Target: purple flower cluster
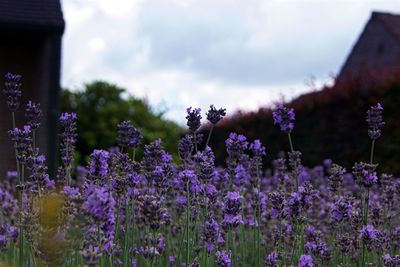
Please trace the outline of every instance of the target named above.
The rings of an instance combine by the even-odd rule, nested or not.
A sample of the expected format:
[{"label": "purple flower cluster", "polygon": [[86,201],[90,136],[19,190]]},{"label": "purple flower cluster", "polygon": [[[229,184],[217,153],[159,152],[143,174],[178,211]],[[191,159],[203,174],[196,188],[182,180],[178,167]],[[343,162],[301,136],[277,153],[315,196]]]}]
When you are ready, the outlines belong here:
[{"label": "purple flower cluster", "polygon": [[369,127],[368,134],[370,138],[374,140],[378,139],[381,135],[381,131],[380,129],[384,124],[382,115],[383,109],[382,105],[378,102],[376,106],[372,106],[368,112],[367,110],[367,117],[366,121],[367,121]]},{"label": "purple flower cluster", "polygon": [[201,118],[202,120],[201,113],[200,115],[201,110],[200,108],[196,108],[192,109],[192,107],[188,107],[186,110],[187,114],[186,118],[187,120],[187,126],[188,126],[190,131],[195,132],[200,128],[201,122]]},{"label": "purple flower cluster", "polygon": [[16,153],[16,158],[18,162],[22,164],[26,164],[28,160],[32,153],[32,143],[31,130],[30,126],[26,125],[22,129],[16,128],[12,130],[8,131],[11,139],[14,143],[14,145]]},{"label": "purple flower cluster", "polygon": [[[76,114],[61,114],[61,153],[62,165],[59,175],[60,181],[56,184],[48,175],[45,157],[33,148],[33,130],[40,126],[38,105],[29,102],[27,109],[27,127],[11,130],[10,135],[15,146],[18,171],[11,173],[0,185],[0,259],[22,252],[20,244],[26,246],[27,262],[36,257],[47,266],[62,266],[64,258],[68,263],[78,262],[87,266],[198,266],[270,266],[356,266],[360,265],[382,266],[398,266],[400,261],[397,252],[400,247],[400,223],[399,219],[400,179],[391,175],[379,173],[378,165],[356,162],[351,172],[327,159],[316,167],[309,167],[301,163],[301,152],[292,149],[287,153],[280,153],[278,159],[273,159],[271,169],[262,167],[267,148],[257,139],[249,141],[243,134],[231,133],[225,142],[227,155],[226,166],[215,166],[216,156],[210,146],[200,147],[199,129],[201,117],[199,109],[187,109],[188,125],[191,133],[182,137],[178,149],[180,161],[175,161],[164,148],[160,138],[143,147],[140,134],[129,121],[118,124],[117,142],[122,149],[94,150],[84,166],[73,167],[73,154],[76,141]],[[294,126],[294,111],[279,104],[274,112],[274,120],[284,133],[291,133]],[[368,122],[373,131],[382,127],[381,106],[377,105],[368,115]],[[215,125],[225,114],[225,110],[211,106],[206,118]],[[142,152],[137,159],[122,148],[134,148]],[[50,255],[46,249],[47,242],[57,248],[56,256]],[[49,220],[41,207],[48,207],[52,212]],[[63,177],[68,177],[69,185],[64,185]],[[17,192],[15,186],[22,186],[25,190]],[[57,264],[48,260],[58,258]],[[25,183],[17,185],[19,179]]]},{"label": "purple flower cluster", "polygon": [[64,180],[69,182],[71,173],[75,143],[77,142],[77,117],[75,113],[62,113],[59,119],[60,123],[62,127],[62,132],[59,134],[60,138],[60,148],[61,160],[63,164],[64,168],[63,170],[64,174],[60,174],[65,176]]},{"label": "purple flower cluster", "polygon": [[142,138],[140,130],[135,129],[130,121],[124,121],[120,123],[119,123],[117,127],[117,141],[118,145],[122,147],[133,148],[137,148],[140,144],[142,140]]},{"label": "purple flower cluster", "polygon": [[353,167],[353,173],[355,178],[359,184],[367,188],[371,187],[378,182],[378,177],[375,171],[376,167],[376,165],[359,162],[361,163],[356,163]]},{"label": "purple flower cluster", "polygon": [[217,251],[215,254],[216,259],[216,263],[218,267],[230,267],[231,265],[231,255],[227,252],[224,250],[220,250],[222,251]]},{"label": "purple flower cluster", "polygon": [[285,107],[283,104],[279,103],[273,112],[273,116],[274,124],[278,124],[280,127],[281,131],[288,133],[289,133],[293,130],[294,126],[295,116],[294,109]]},{"label": "purple flower cluster", "polygon": [[222,226],[227,229],[233,229],[237,227],[241,224],[243,224],[243,222],[241,212],[241,207],[242,197],[239,192],[228,192],[225,198],[223,212],[224,210],[224,215],[222,223]]},{"label": "purple flower cluster", "polygon": [[91,161],[89,167],[89,172],[93,177],[98,178],[104,178],[108,175],[109,171],[109,166],[108,161],[110,157],[108,152],[104,150],[94,150],[90,157],[91,157]]},{"label": "purple flower cluster", "polygon": [[226,109],[223,108],[217,109],[213,106],[215,105],[210,105],[210,108],[208,112],[206,114],[208,122],[209,121],[213,124],[215,125],[216,124],[226,115]]},{"label": "purple flower cluster", "polygon": [[25,116],[27,120],[27,125],[29,125],[33,131],[39,128],[40,126],[40,121],[42,117],[42,112],[40,108],[40,104],[38,103],[34,103],[31,101],[29,101],[26,107],[25,114]]},{"label": "purple flower cluster", "polygon": [[[112,249],[114,240],[115,232],[115,219],[116,221],[114,210],[116,202],[111,192],[105,187],[97,187],[90,185],[86,191],[87,198],[82,205],[82,207],[87,214],[92,218],[94,222],[99,228],[104,236],[104,239],[99,240],[101,245],[100,250],[109,252]],[[90,235],[92,230],[91,228],[87,234]]]},{"label": "purple flower cluster", "polygon": [[3,90],[4,95],[7,99],[7,103],[9,110],[13,112],[17,110],[20,104],[19,102],[22,95],[22,93],[20,89],[21,85],[21,79],[22,79],[21,75],[13,74],[8,72],[5,76],[5,87]]}]

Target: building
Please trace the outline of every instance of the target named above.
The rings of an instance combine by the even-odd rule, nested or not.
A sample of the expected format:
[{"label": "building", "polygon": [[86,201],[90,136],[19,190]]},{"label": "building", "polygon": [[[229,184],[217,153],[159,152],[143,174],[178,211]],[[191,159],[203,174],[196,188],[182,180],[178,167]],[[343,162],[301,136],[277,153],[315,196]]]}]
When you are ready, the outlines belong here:
[{"label": "building", "polygon": [[[43,123],[37,134],[37,142],[41,152],[47,156],[49,163],[49,171],[54,174],[56,163],[57,121],[59,110],[60,73],[61,51],[61,43],[65,25],[59,0],[0,0],[0,84],[3,88],[4,74],[10,72],[23,75],[22,88],[23,95],[20,107],[16,114],[17,126],[21,127],[24,123],[24,109],[28,100],[40,102],[43,112]],[[12,144],[8,136],[7,130],[12,129],[11,116],[7,108],[3,94],[0,92],[0,116],[0,179],[4,176],[7,170],[15,170],[15,158]]]},{"label": "building", "polygon": [[378,12],[373,12],[370,18],[342,67],[337,79],[338,83],[351,79],[356,79],[367,82],[372,80],[389,78],[388,76],[400,73],[400,15]]}]

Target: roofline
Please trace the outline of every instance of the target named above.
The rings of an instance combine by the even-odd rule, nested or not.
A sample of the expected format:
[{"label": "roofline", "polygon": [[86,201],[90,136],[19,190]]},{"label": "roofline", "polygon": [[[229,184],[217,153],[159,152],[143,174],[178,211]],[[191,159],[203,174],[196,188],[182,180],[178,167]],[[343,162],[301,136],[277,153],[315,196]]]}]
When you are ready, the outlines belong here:
[{"label": "roofline", "polygon": [[[358,37],[355,42],[354,42],[352,47],[347,55],[345,60],[342,65],[341,64],[340,70],[337,76],[336,77],[336,81],[343,73],[343,69],[347,64],[349,60],[351,55],[352,55],[355,50],[356,47],[359,42],[360,38],[364,35],[366,29],[371,22],[372,21],[372,17],[373,15],[371,15],[369,20],[368,21],[364,26],[361,32],[362,33],[359,33]],[[373,14],[375,12],[371,13]]]},{"label": "roofline", "polygon": [[395,34],[392,31],[383,21],[379,19],[379,15],[387,15],[400,16],[400,15],[387,12],[373,11],[369,19],[365,25],[364,26],[362,30],[352,47],[350,51],[347,55],[346,59],[342,65],[341,64],[340,70],[336,78],[339,78],[343,73],[343,69],[347,64],[350,57],[353,53],[359,41],[365,32],[366,28],[375,20],[379,22],[387,31],[390,34],[396,39],[400,41],[400,38]]}]

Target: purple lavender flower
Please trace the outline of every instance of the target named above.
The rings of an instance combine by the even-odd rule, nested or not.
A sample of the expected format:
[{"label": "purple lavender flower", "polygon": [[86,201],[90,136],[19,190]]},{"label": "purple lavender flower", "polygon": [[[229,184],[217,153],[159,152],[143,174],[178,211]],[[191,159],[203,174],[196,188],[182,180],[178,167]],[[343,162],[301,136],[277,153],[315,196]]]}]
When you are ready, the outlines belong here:
[{"label": "purple lavender flower", "polygon": [[298,265],[298,267],[311,267],[315,266],[313,264],[313,260],[311,256],[306,254],[302,255],[301,255]]},{"label": "purple lavender flower", "polygon": [[380,128],[385,124],[383,121],[382,114],[383,108],[380,103],[379,104],[378,102],[376,106],[372,106],[367,112],[367,118],[366,120],[370,129],[368,130],[368,134],[371,139],[375,140],[379,138],[381,134],[381,132]]},{"label": "purple lavender flower", "polygon": [[193,135],[186,135],[180,139],[178,147],[178,153],[183,163],[187,164],[190,161],[194,147]]},{"label": "purple lavender flower", "polygon": [[278,254],[275,252],[271,252],[270,255],[269,253],[265,262],[266,267],[277,267]]},{"label": "purple lavender flower", "polygon": [[137,148],[140,144],[142,140],[142,138],[140,130],[135,129],[130,121],[124,121],[120,123],[119,123],[117,127],[118,133],[117,138],[117,142],[119,146],[124,147]]},{"label": "purple lavender flower", "polygon": [[353,210],[353,205],[352,201],[347,198],[340,196],[339,198],[334,204],[333,208],[331,212],[331,218],[336,222],[342,222],[343,220],[351,218],[351,217]]},{"label": "purple lavender flower", "polygon": [[30,126],[32,130],[34,130],[38,129],[40,125],[40,121],[42,117],[42,112],[40,108],[40,104],[38,103],[34,103],[31,101],[29,101],[26,107],[25,114],[25,116],[27,120],[27,125],[29,125]]},{"label": "purple lavender flower", "polygon": [[227,252],[224,250],[220,250],[215,253],[216,261],[217,266],[220,267],[230,267],[231,265],[231,254]]},{"label": "purple lavender flower", "polygon": [[399,255],[395,255],[393,258],[390,254],[385,254],[382,256],[382,260],[383,262],[385,267],[396,267],[400,266],[400,257]]},{"label": "purple lavender flower", "polygon": [[211,122],[211,123],[215,125],[216,124],[226,115],[226,109],[222,108],[221,108],[217,110],[214,106],[215,105],[210,105],[210,109],[209,110],[206,114],[207,116],[207,120]]},{"label": "purple lavender flower", "polygon": [[226,149],[227,152],[230,157],[236,159],[240,157],[245,151],[248,147],[248,142],[246,141],[246,137],[243,135],[238,134],[234,133],[230,133],[229,138],[225,141]]},{"label": "purple lavender flower", "polygon": [[167,210],[161,206],[161,202],[159,197],[155,195],[146,194],[138,196],[139,213],[140,218],[145,224],[150,226],[151,229],[156,230],[160,228],[163,225],[169,224],[170,220],[170,216]]},{"label": "purple lavender flower", "polygon": [[281,131],[288,133],[289,133],[293,130],[295,117],[294,109],[292,108],[289,109],[282,104],[280,103],[278,104],[277,104],[276,108],[273,112],[273,116],[274,124],[278,124],[280,127]]},{"label": "purple lavender flower", "polygon": [[343,181],[344,174],[346,173],[346,169],[336,164],[331,164],[329,169],[328,170],[329,175],[328,177],[330,188],[332,191],[336,192],[342,183]]},{"label": "purple lavender flower", "polygon": [[30,126],[26,125],[21,129],[16,128],[14,129],[9,131],[9,134],[11,139],[14,143],[15,148],[16,152],[16,158],[18,162],[22,164],[26,164],[32,152],[32,147],[31,143],[32,141],[31,134],[31,130]]},{"label": "purple lavender flower", "polygon": [[181,183],[181,188],[185,191],[187,190],[187,186],[189,187],[189,191],[194,194],[197,194],[201,192],[202,188],[201,184],[197,177],[196,173],[192,170],[184,170],[180,172],[179,172],[178,176]]},{"label": "purple lavender flower", "polygon": [[104,150],[94,150],[92,154],[90,155],[91,159],[91,160],[89,168],[89,173],[94,176],[96,177],[105,178],[108,174],[109,170],[109,166],[108,162],[109,158],[109,152],[108,152]]},{"label": "purple lavender flower", "polygon": [[219,235],[219,226],[217,222],[213,219],[208,219],[210,220],[205,221],[203,227],[203,240],[207,253],[209,254],[213,251],[214,247]]},{"label": "purple lavender flower", "polygon": [[7,103],[9,110],[13,112],[17,110],[19,106],[19,101],[22,95],[22,93],[20,89],[21,85],[21,75],[12,74],[8,72],[5,76],[5,89],[3,89],[3,93],[4,93],[7,99]]},{"label": "purple lavender flower", "polygon": [[91,216],[96,224],[99,225],[105,236],[105,242],[103,242],[102,251],[109,253],[113,246],[114,239],[115,233],[115,217],[114,210],[116,202],[111,192],[105,187],[99,187],[97,188],[90,185],[85,194],[88,195],[87,199],[82,205],[83,209]]},{"label": "purple lavender flower", "polygon": [[371,225],[365,225],[367,226],[363,226],[361,230],[359,231],[361,240],[366,244],[368,249],[370,250],[374,245],[378,238],[378,230],[377,230]]},{"label": "purple lavender flower", "polygon": [[19,234],[17,227],[13,226],[9,226],[7,230],[7,233],[10,239],[14,242],[16,242],[17,238],[18,238]]},{"label": "purple lavender flower", "polygon": [[353,167],[353,173],[356,180],[358,184],[362,185],[367,188],[371,187],[378,182],[378,178],[376,172],[375,173],[376,165],[372,164],[369,164],[361,162],[360,163],[356,163]]},{"label": "purple lavender flower", "polygon": [[40,155],[36,156],[32,156],[30,159],[30,165],[29,163],[28,168],[30,171],[29,180],[33,182],[39,186],[39,189],[47,188],[48,189],[53,189],[55,188],[55,184],[53,180],[50,180],[50,178],[47,172],[47,167],[45,163],[46,159],[44,155]]},{"label": "purple lavender flower", "polygon": [[97,246],[89,245],[80,251],[80,255],[81,254],[84,261],[87,266],[98,266],[98,262],[100,255],[99,249]]},{"label": "purple lavender flower", "polygon": [[168,260],[169,258],[169,266],[172,267],[174,266],[175,262],[175,256],[169,256]]},{"label": "purple lavender flower", "polygon": [[194,161],[196,164],[198,172],[198,177],[199,175],[200,180],[206,183],[211,179],[214,172],[214,163],[215,157],[210,147],[207,146],[204,150],[205,151],[198,151],[194,157]]},{"label": "purple lavender flower", "polygon": [[[67,173],[70,174],[72,166],[74,147],[77,140],[77,127],[76,123],[77,117],[75,113],[62,113],[59,119],[62,126],[63,130],[60,135],[60,145],[61,159],[63,164],[66,169]],[[69,177],[66,178],[69,179]]]},{"label": "purple lavender flower", "polygon": [[201,118],[202,118],[200,114],[201,110],[200,108],[194,108],[192,111],[192,107],[190,107],[186,109],[188,115],[186,116],[187,122],[187,126],[188,126],[190,131],[195,132],[197,131],[201,124]]},{"label": "purple lavender flower", "polygon": [[254,156],[258,157],[262,157],[262,156],[266,155],[265,148],[262,144],[260,140],[256,139],[253,143],[250,144],[249,148],[252,152]]},{"label": "purple lavender flower", "polygon": [[[4,234],[0,234],[0,251],[5,252],[7,251],[8,245],[8,239],[6,235]],[[4,228],[3,225],[2,228]]]},{"label": "purple lavender flower", "polygon": [[241,214],[241,203],[242,197],[239,192],[228,192],[225,198],[223,212],[224,210],[224,215],[222,223],[221,223],[224,228],[235,228],[241,224],[243,224],[243,222]]}]

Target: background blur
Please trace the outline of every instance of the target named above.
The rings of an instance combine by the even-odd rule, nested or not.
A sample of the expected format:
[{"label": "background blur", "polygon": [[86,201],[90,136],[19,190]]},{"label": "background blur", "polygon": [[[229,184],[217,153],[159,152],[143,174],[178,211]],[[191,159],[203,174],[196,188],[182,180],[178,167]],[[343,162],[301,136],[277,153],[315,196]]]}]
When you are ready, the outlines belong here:
[{"label": "background blur", "polygon": [[281,98],[290,99],[302,93],[318,89],[323,83],[331,83],[331,76],[337,74],[358,37],[373,11],[400,12],[400,2],[395,0],[252,0],[201,0],[63,0],[62,3],[66,26],[63,42],[62,85],[72,89],[80,88],[82,83],[100,79],[122,86],[137,97],[145,97],[154,108],[165,112],[166,117],[184,124],[183,112],[188,105],[206,109],[210,103],[226,107],[231,115],[235,109],[255,110],[260,106],[268,105]]},{"label": "background blur", "polygon": [[[369,107],[379,101],[385,106],[384,116],[387,123],[377,144],[376,159],[385,162],[383,169],[400,174],[399,154],[400,148],[399,98],[400,80],[400,1],[348,0],[253,0],[249,1],[229,0],[61,0],[20,0],[16,1],[0,0],[0,30],[6,41],[0,44],[1,61],[0,70],[21,73],[24,77],[24,100],[40,101],[45,111],[44,129],[38,141],[50,160],[50,170],[55,170],[57,130],[55,126],[59,112],[73,111],[78,114],[78,128],[79,132],[77,162],[83,162],[94,148],[106,149],[115,145],[116,124],[124,120],[131,120],[137,128],[141,128],[147,143],[159,137],[163,139],[166,148],[176,156],[178,139],[185,133],[185,109],[190,106],[203,108],[203,122],[209,105],[227,108],[228,115],[215,130],[211,141],[219,160],[224,156],[224,141],[232,130],[241,133],[252,139],[260,138],[267,148],[270,160],[287,148],[286,139],[273,124],[270,109],[276,101],[284,101],[295,108],[297,119],[293,136],[296,149],[302,150],[304,163],[311,166],[328,157],[348,168],[354,160],[367,158],[369,149],[365,113]],[[1,143],[10,153],[1,155],[2,162],[13,162],[12,145],[6,136],[11,124],[9,115],[1,116]],[[22,124],[23,108],[17,115]],[[208,127],[205,123],[202,132],[207,133]],[[1,173],[11,167],[3,165]]]}]

